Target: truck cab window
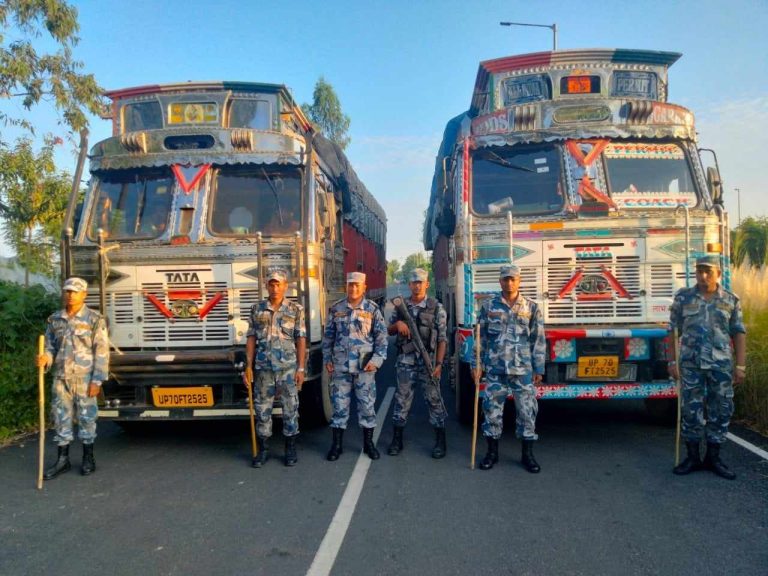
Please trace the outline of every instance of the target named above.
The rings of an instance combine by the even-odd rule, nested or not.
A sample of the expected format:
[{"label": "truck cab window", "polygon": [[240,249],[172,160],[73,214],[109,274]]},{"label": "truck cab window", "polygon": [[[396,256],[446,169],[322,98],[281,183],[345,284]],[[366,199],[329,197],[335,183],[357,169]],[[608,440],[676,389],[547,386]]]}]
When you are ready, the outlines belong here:
[{"label": "truck cab window", "polygon": [[511,210],[515,216],[556,213],[563,208],[564,201],[560,185],[561,163],[559,154],[555,146],[539,146],[535,147],[488,147],[477,150],[472,157],[473,168],[472,175],[472,208],[477,215],[503,214]]},{"label": "truck cab window", "polygon": [[245,170],[222,168],[216,177],[209,223],[211,234],[223,236],[240,236],[253,235],[259,231],[266,235],[291,235],[300,230],[301,214],[300,195],[301,179],[298,171],[272,168],[261,168]]}]

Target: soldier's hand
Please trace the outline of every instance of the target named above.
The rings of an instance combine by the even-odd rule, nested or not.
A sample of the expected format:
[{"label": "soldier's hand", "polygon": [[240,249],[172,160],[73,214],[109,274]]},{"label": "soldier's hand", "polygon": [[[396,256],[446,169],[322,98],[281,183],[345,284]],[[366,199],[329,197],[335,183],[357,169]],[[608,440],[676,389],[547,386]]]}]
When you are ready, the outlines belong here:
[{"label": "soldier's hand", "polygon": [[442,365],[443,364],[439,363],[434,368],[432,375],[433,378],[439,380],[442,373]]},{"label": "soldier's hand", "polygon": [[738,368],[737,367],[734,371],[734,385],[740,384],[744,382],[745,378],[745,370],[742,370]]},{"label": "soldier's hand", "polygon": [[246,383],[250,386],[253,384],[254,376],[252,367],[249,366],[245,368],[244,376]]},{"label": "soldier's hand", "polygon": [[332,374],[334,370],[333,363],[329,363],[331,362],[327,363],[325,367],[328,374]]},{"label": "soldier's hand", "polygon": [[677,365],[676,364],[674,365],[668,365],[668,373],[671,377],[671,378],[675,380],[679,380],[679,370]]},{"label": "soldier's hand", "polygon": [[534,385],[540,385],[543,379],[543,375],[541,374],[534,374],[533,377],[533,381]]},{"label": "soldier's hand", "polygon": [[93,381],[89,383],[88,390],[88,396],[91,397],[97,397],[101,389],[100,383],[98,382]]},{"label": "soldier's hand", "polygon": [[410,338],[410,330],[406,322],[401,321],[397,321],[395,324],[397,331],[399,335],[405,337]]},{"label": "soldier's hand", "polygon": [[364,369],[364,372],[375,372],[377,369],[377,367],[373,362],[369,361],[366,365]]},{"label": "soldier's hand", "polygon": [[478,367],[477,367],[472,370],[473,376],[476,382],[479,382],[482,376],[482,368]]},{"label": "soldier's hand", "polygon": [[37,355],[35,361],[36,366],[44,368],[46,370],[50,368],[49,356],[45,354]]},{"label": "soldier's hand", "polygon": [[302,388],[305,378],[305,372],[303,371],[299,371],[297,370],[294,378],[296,385],[298,391],[300,392]]}]

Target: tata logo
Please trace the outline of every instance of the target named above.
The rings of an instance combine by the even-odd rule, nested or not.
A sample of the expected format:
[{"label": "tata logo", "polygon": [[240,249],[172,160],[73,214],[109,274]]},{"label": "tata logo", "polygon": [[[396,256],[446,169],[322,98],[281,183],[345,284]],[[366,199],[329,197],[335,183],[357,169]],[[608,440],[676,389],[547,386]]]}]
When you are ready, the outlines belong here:
[{"label": "tata logo", "polygon": [[170,283],[199,282],[199,278],[196,272],[165,272],[166,281]]},{"label": "tata logo", "polygon": [[581,292],[587,294],[600,294],[606,292],[609,287],[608,281],[601,275],[589,274],[582,277],[578,283],[578,287]]},{"label": "tata logo", "polygon": [[611,258],[612,256],[610,251],[610,247],[604,246],[586,246],[584,247],[578,247],[574,249],[577,258]]}]

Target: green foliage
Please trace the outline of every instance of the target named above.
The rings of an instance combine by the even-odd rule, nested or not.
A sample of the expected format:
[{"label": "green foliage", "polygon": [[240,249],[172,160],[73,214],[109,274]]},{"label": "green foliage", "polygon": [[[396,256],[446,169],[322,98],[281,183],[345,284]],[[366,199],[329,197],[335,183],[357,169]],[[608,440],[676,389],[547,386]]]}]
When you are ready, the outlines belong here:
[{"label": "green foliage", "polygon": [[768,306],[760,308],[747,308],[744,312],[747,331],[747,369],[745,382],[735,388],[735,417],[763,434],[768,434]]},{"label": "green foliage", "polygon": [[388,285],[396,283],[400,277],[400,264],[398,260],[391,260],[387,262],[387,266],[386,279]]},{"label": "green foliage", "polygon": [[[77,9],[62,0],[6,0],[0,3],[0,96],[10,103],[5,107],[9,110],[16,110],[15,98],[21,98],[22,105],[28,110],[39,103],[50,101],[61,115],[64,123],[74,131],[79,131],[88,125],[86,113],[98,114],[104,107],[102,92],[92,75],[82,74],[83,63],[73,59],[72,51],[79,41],[78,32]],[[19,126],[34,132],[34,127],[22,116],[0,109],[0,120],[6,125]],[[50,43],[52,40],[57,50],[54,54],[39,53],[34,44]]]},{"label": "green foliage", "polygon": [[765,217],[757,218],[750,217],[745,219],[735,231],[733,238],[733,253],[734,265],[739,266],[747,261],[755,268],[759,268],[763,265],[768,263],[768,218]]},{"label": "green foliage", "polygon": [[401,276],[406,283],[410,274],[415,268],[421,268],[427,270],[430,274],[431,279],[431,259],[422,252],[417,253],[411,254],[407,257],[400,270]]},{"label": "green foliage", "polygon": [[302,104],[302,109],[310,121],[329,139],[345,149],[351,140],[347,134],[351,121],[349,117],[342,112],[340,102],[331,84],[327,83],[321,76],[315,85],[312,104]]},{"label": "green foliage", "polygon": [[427,271],[430,284],[428,294],[434,295],[434,274],[433,274],[431,258],[422,252],[418,252],[410,255],[407,257],[400,270],[400,276],[405,283],[407,283],[411,272],[416,268],[421,268]]},{"label": "green foliage", "polygon": [[20,139],[14,149],[0,148],[0,201],[5,207],[2,213],[4,238],[18,255],[20,263],[29,271],[54,276],[56,272],[56,258],[64,213],[70,189],[70,175],[57,171],[54,162],[54,148],[58,143],[48,139],[40,152],[35,154],[30,139]]},{"label": "green foliage", "polygon": [[22,431],[32,428],[38,420],[37,369],[34,362],[38,346],[37,341],[39,335],[44,333],[47,317],[61,305],[58,296],[48,294],[39,284],[28,289],[12,283],[0,281],[0,367],[0,442]]}]

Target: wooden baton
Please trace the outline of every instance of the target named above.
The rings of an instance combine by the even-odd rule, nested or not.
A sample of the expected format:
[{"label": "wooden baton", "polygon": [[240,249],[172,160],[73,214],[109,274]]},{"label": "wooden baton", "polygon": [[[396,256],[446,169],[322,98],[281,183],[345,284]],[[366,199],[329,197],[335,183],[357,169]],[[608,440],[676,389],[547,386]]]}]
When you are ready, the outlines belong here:
[{"label": "wooden baton", "polygon": [[471,469],[474,470],[475,464],[475,457],[478,421],[479,389],[480,391],[480,378],[479,374],[480,370],[480,337],[479,322],[475,328],[474,340],[476,366],[473,372],[473,378],[475,385],[474,405],[473,414],[473,428],[471,454]]},{"label": "wooden baton", "polygon": [[[38,462],[37,489],[41,491],[43,483],[44,450],[45,444],[45,402],[44,379],[44,366],[38,366],[38,394],[39,416],[39,439]],[[44,335],[40,335],[38,341],[38,357],[44,354],[45,339]]]}]

